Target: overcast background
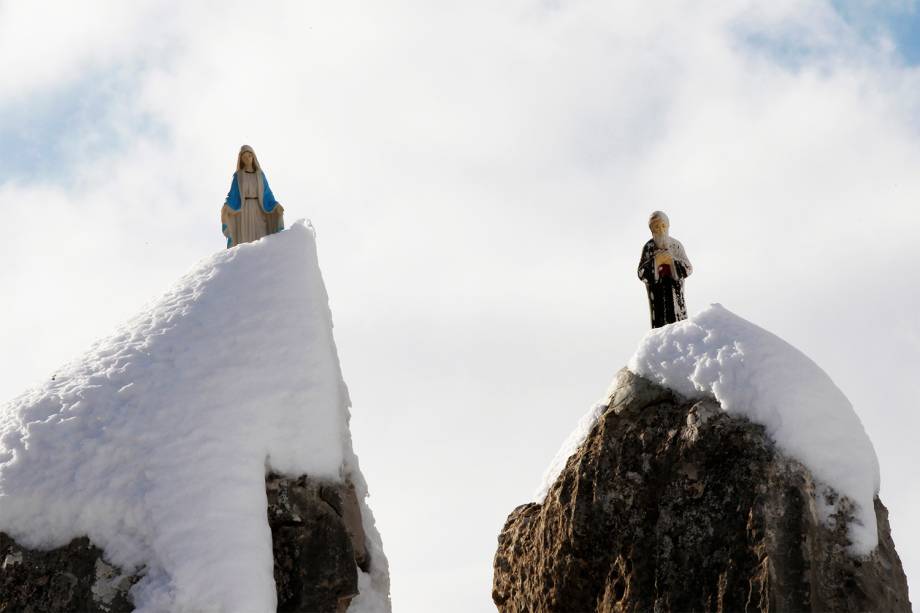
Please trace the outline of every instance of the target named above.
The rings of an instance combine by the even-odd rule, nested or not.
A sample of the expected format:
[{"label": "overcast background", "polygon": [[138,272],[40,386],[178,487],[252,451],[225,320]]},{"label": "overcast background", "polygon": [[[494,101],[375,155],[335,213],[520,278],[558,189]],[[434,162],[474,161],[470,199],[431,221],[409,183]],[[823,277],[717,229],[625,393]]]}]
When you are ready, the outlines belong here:
[{"label": "overcast background", "polygon": [[512,508],[529,501],[557,447],[628,359],[648,326],[646,298],[634,272],[651,210],[664,209],[695,267],[686,289],[691,313],[714,301],[793,343],[823,367],[852,401],[877,449],[894,538],[917,600],[920,592],[920,481],[917,477],[920,375],[920,280],[916,260],[920,235],[920,24],[916,2],[723,2],[412,0],[377,2],[6,2],[0,11],[0,402],[17,395],[132,316],[202,257],[224,247],[218,218],[241,143],[253,145],[290,223],[304,216],[314,223],[344,374],[353,398],[352,433],[390,563],[395,611],[494,611],[489,594],[496,537]]}]

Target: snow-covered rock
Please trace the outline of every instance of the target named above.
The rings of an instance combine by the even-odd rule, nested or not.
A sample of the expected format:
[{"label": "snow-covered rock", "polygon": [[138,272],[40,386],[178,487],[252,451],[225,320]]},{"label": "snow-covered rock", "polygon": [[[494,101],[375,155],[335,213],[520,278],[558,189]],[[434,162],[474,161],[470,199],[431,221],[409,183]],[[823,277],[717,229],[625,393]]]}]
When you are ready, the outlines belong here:
[{"label": "snow-covered rock", "polygon": [[[764,425],[725,410],[714,398],[689,398],[623,368],[599,410],[589,413],[584,433],[539,501],[518,506],[509,516],[500,535],[494,562],[493,599],[500,612],[539,611],[546,613],[644,611],[782,612],[875,611],[910,613],[907,580],[891,537],[885,507],[877,497],[871,501],[876,545],[868,555],[853,555],[851,524],[857,519],[855,503],[820,484],[808,467],[782,450]],[[835,507],[830,517],[823,506],[830,496]],[[859,509],[859,521],[865,522],[864,509]]]},{"label": "snow-covered rock", "polygon": [[907,582],[891,536],[886,509],[878,497],[879,467],[873,447],[855,411],[842,392],[816,364],[788,343],[715,304],[690,319],[650,331],[602,399],[584,415],[550,464],[534,500],[512,511],[501,533],[494,562],[493,599],[500,611],[691,611],[911,611]]},{"label": "snow-covered rock", "polygon": [[[879,490],[880,478],[878,461],[872,444],[850,402],[822,369],[800,351],[773,334],[714,304],[687,320],[652,330],[643,339],[628,364],[629,370],[691,399],[713,398],[729,414],[742,416],[766,427],[766,432],[783,452],[802,462],[816,478],[819,490],[819,508],[826,521],[836,512],[837,494],[847,497],[854,506],[854,517],[849,527],[852,554],[866,555],[877,545],[877,529],[873,501]],[[560,449],[546,473],[535,500],[540,501],[608,404],[608,398],[590,409]]]},{"label": "snow-covered rock", "polygon": [[348,430],[349,400],[336,353],[326,292],[319,271],[312,228],[300,221],[285,232],[208,257],[140,315],[34,389],[0,407],[0,530],[28,549],[53,549],[84,535],[104,552],[106,562],[141,577],[130,592],[139,611],[275,611],[276,601],[271,533],[267,517],[266,478],[268,472],[354,486],[369,564],[358,576],[360,595],[352,601],[350,611],[389,611],[388,570]]}]

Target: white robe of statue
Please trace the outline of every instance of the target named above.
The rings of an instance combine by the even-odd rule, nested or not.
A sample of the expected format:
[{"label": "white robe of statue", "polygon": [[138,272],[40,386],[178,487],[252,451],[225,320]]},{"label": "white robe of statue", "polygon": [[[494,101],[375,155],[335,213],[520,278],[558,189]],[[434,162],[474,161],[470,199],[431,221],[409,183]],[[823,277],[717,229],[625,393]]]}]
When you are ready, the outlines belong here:
[{"label": "white robe of statue", "polygon": [[241,187],[242,207],[240,212],[239,229],[239,235],[236,243],[252,242],[260,239],[268,234],[266,226],[266,216],[260,204],[259,193],[259,184],[256,171],[251,172],[243,170],[239,173]]}]

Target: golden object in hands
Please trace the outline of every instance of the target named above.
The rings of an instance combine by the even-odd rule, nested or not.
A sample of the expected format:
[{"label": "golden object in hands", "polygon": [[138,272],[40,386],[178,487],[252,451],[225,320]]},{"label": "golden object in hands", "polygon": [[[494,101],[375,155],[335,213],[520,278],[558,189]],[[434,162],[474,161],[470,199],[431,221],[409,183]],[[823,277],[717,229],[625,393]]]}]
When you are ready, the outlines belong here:
[{"label": "golden object in hands", "polygon": [[656,270],[662,265],[667,265],[673,268],[674,263],[673,258],[668,251],[662,250],[655,253],[655,259],[654,263]]}]

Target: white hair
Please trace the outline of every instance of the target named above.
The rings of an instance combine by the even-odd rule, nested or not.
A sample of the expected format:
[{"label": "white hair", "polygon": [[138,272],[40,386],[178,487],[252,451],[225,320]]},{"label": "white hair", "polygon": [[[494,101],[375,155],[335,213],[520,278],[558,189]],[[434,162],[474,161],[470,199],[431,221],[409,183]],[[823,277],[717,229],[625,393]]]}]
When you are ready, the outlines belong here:
[{"label": "white hair", "polygon": [[655,219],[659,219],[664,222],[667,227],[671,226],[670,225],[669,219],[667,215],[662,211],[654,211],[650,216],[648,221],[649,227]]}]

